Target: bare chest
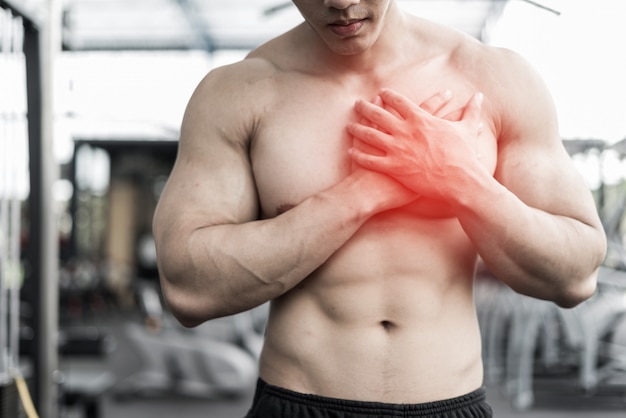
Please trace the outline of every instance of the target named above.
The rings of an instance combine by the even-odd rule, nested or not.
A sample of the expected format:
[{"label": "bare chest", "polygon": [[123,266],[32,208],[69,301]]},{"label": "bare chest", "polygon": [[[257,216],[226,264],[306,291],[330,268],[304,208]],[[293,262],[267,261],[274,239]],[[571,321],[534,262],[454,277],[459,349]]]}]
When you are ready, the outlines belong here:
[{"label": "bare chest", "polygon": [[320,86],[319,90],[303,89],[281,99],[264,117],[251,148],[251,161],[262,210],[264,217],[276,215],[277,208],[297,204],[307,197],[336,183],[348,174],[350,168],[347,151],[350,145],[350,139],[346,131],[346,124],[354,117],[351,108],[356,97],[329,97]]},{"label": "bare chest", "polygon": [[[251,147],[250,156],[263,217],[272,217],[312,195],[337,183],[351,172],[351,162],[347,152],[353,141],[346,131],[347,124],[357,118],[353,108],[357,99],[372,100],[379,88],[388,87],[396,89],[419,103],[445,88],[456,88],[455,99],[447,106],[452,110],[462,107],[474,91],[471,86],[456,81],[452,87],[442,82],[435,85],[414,80],[395,81],[383,86],[369,83],[345,86],[338,83],[321,81],[294,83],[283,87],[271,109],[267,110],[260,123]],[[478,148],[484,163],[493,173],[496,161],[497,147],[494,133],[487,128],[479,140]],[[421,201],[421,206],[428,206],[428,202]],[[486,126],[492,125],[487,121]]]}]

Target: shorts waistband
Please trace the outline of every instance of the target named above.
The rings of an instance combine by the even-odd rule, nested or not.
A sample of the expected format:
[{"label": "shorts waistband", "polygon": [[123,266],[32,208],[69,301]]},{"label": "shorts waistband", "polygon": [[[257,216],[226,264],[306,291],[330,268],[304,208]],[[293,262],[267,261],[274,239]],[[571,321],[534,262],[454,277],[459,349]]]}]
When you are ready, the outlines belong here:
[{"label": "shorts waistband", "polygon": [[271,385],[259,378],[257,386],[257,394],[263,393],[293,403],[317,407],[335,411],[377,416],[383,414],[387,416],[412,417],[429,416],[449,413],[486,402],[486,389],[482,387],[465,395],[438,401],[413,404],[401,404],[378,402],[366,402],[333,398],[310,394],[301,393],[280,387]]}]

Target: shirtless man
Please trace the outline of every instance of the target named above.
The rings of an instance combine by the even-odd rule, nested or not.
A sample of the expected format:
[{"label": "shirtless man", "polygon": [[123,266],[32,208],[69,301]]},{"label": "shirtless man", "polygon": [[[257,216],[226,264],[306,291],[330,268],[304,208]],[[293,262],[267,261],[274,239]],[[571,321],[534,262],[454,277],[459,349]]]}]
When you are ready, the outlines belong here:
[{"label": "shirtless man", "polygon": [[[473,276],[479,256],[495,276],[518,292],[571,307],[591,296],[596,288],[596,270],[605,255],[605,237],[590,193],[561,144],[553,105],[545,86],[523,60],[509,51],[488,47],[467,36],[402,12],[394,0],[294,0],[306,22],[253,51],[244,61],[211,71],[194,92],[183,120],[178,158],[155,215],[154,227],[163,292],[173,313],[186,327],[272,301],[260,366],[260,381],[249,417],[404,416],[492,416],[484,399],[479,328],[473,302]],[[328,415],[330,411],[344,411],[343,415]]]}]

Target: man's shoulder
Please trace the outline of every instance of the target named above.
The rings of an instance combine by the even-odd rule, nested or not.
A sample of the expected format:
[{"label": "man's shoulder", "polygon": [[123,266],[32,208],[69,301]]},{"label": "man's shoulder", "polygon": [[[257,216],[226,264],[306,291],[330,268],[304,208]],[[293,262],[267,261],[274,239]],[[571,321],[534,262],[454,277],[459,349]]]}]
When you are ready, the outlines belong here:
[{"label": "man's shoulder", "polygon": [[489,45],[468,34],[437,22],[417,17],[411,16],[413,20],[412,25],[412,38],[415,42],[416,51],[422,56],[425,49],[431,57],[446,57],[446,63],[462,70],[464,74],[470,75],[474,71],[482,73],[485,67],[507,62],[507,56],[512,52]]},{"label": "man's shoulder", "polygon": [[207,111],[214,112],[235,108],[249,112],[254,112],[271,100],[274,94],[276,83],[276,68],[269,60],[248,57],[243,60],[211,69],[199,83],[194,92],[190,105],[198,107]]},{"label": "man's shoulder", "polygon": [[301,65],[302,61],[306,61],[306,55],[305,48],[300,39],[301,26],[298,26],[271,39],[255,48],[247,55],[246,60],[256,61],[256,65],[265,65],[267,70],[271,70],[276,74],[280,72],[287,72],[298,69]]},{"label": "man's shoulder", "polygon": [[276,66],[269,60],[261,57],[252,57],[248,56],[240,61],[214,68],[210,71],[202,81],[203,84],[208,84],[224,86],[230,88],[235,88],[238,86],[249,88],[261,81],[271,79],[275,74],[277,70]]},{"label": "man's shoulder", "polygon": [[262,94],[264,91],[270,93],[274,91],[280,77],[293,72],[297,72],[301,65],[302,57],[302,48],[298,48],[293,36],[293,29],[260,45],[248,53],[244,59],[231,64],[216,68],[209,72],[203,83],[208,83],[226,86],[236,91],[241,90]]},{"label": "man's shoulder", "polygon": [[255,123],[263,112],[275,99],[275,68],[269,61],[257,58],[247,58],[240,61],[211,69],[200,82],[193,93],[187,106],[183,123],[187,132],[201,130],[208,133],[211,129],[218,130],[220,135],[232,142],[248,141],[248,133],[253,131]]},{"label": "man's shoulder", "polygon": [[505,49],[489,45],[467,34],[454,31],[448,37],[445,46],[449,52],[452,61],[465,65],[472,63],[478,66],[483,65],[493,65],[494,63],[507,62],[507,56],[512,52]]},{"label": "man's shoulder", "polygon": [[528,89],[536,88],[542,82],[537,72],[523,56],[512,50],[497,46],[486,44],[469,36],[457,36],[448,46],[448,62],[451,67],[456,69],[460,74],[474,86],[493,98],[498,97],[502,100],[510,101],[514,95],[521,99],[528,96]]},{"label": "man's shoulder", "polygon": [[522,55],[510,49],[487,44],[462,33],[452,33],[441,45],[441,49],[447,57],[446,64],[466,83],[485,95],[486,102],[482,109],[492,119],[500,141],[517,136],[521,128],[525,128],[519,117],[526,114],[525,120],[533,119],[540,120],[536,110],[541,108],[544,115],[552,115],[551,97],[540,75]]}]

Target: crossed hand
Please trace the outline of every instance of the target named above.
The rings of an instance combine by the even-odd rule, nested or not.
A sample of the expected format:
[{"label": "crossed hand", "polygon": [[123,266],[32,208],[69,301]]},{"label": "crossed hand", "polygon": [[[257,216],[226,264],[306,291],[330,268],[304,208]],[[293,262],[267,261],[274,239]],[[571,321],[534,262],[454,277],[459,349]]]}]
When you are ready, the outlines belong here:
[{"label": "crossed hand", "polygon": [[483,170],[477,150],[477,139],[483,128],[481,117],[482,93],[477,93],[471,97],[465,106],[450,113],[444,113],[445,105],[453,98],[450,91],[439,92],[418,106],[403,95],[386,88],[371,102],[360,100],[356,102],[355,109],[361,120],[348,125],[348,131],[355,139],[352,147],[349,152],[354,162],[361,167],[388,175],[418,195],[445,200],[451,199],[475,170]]}]

